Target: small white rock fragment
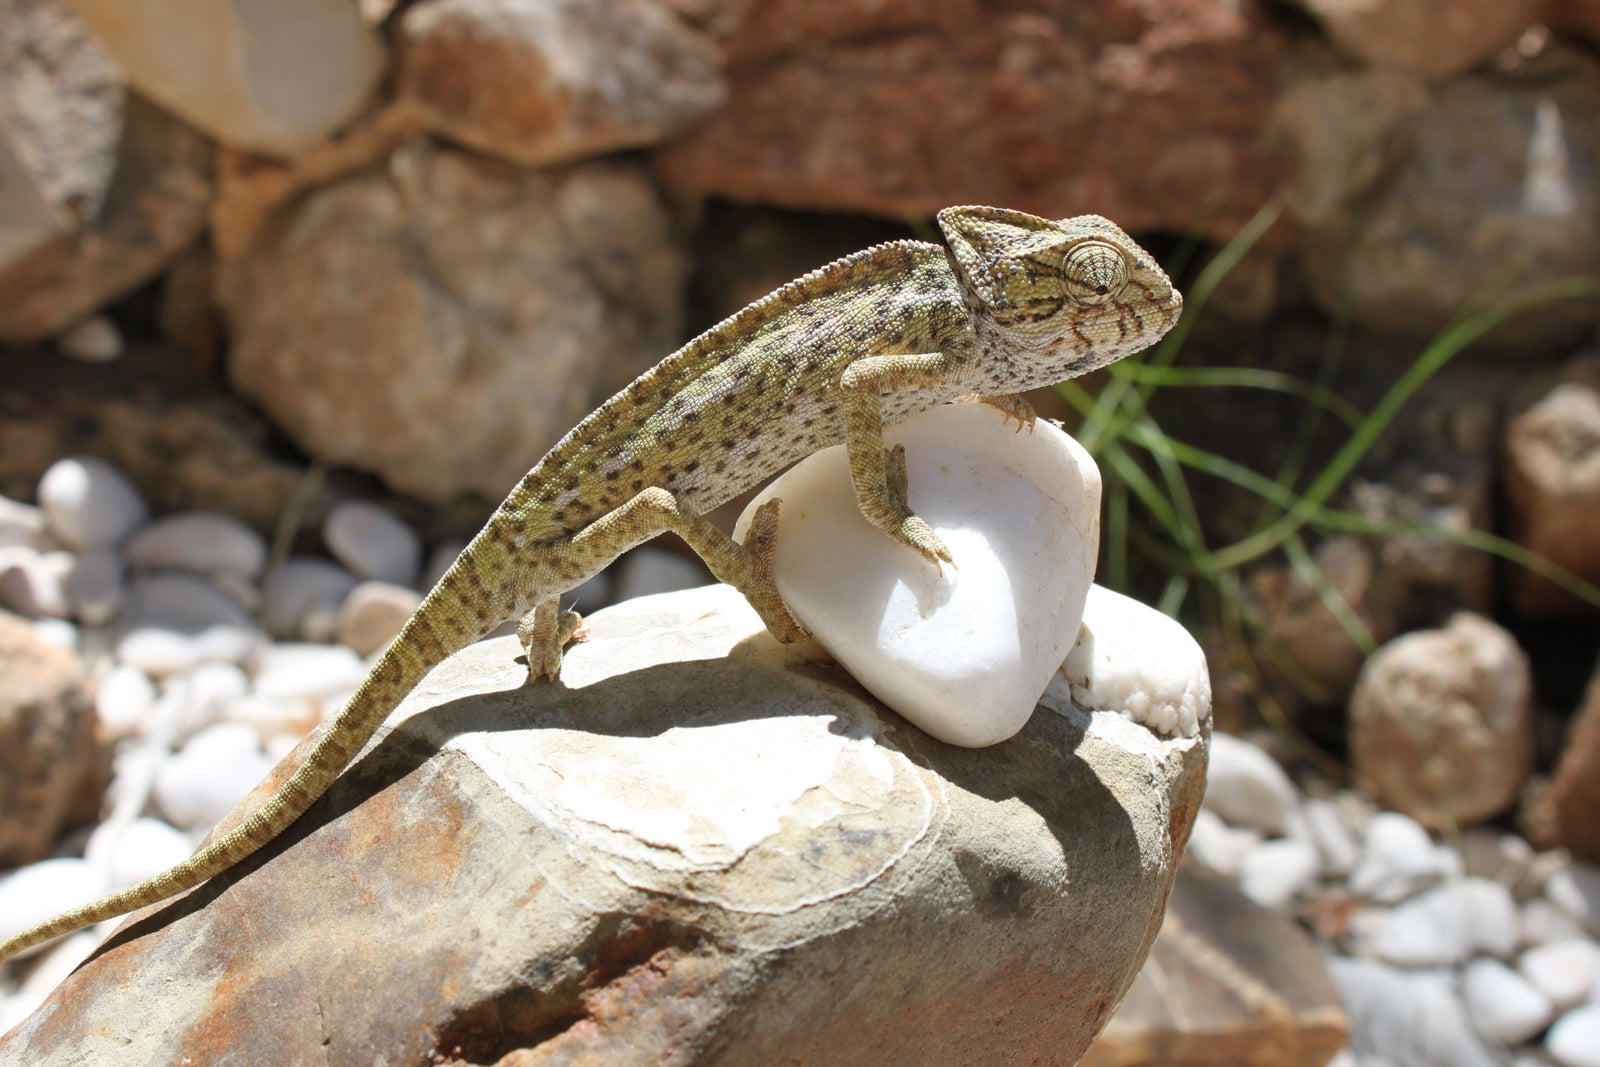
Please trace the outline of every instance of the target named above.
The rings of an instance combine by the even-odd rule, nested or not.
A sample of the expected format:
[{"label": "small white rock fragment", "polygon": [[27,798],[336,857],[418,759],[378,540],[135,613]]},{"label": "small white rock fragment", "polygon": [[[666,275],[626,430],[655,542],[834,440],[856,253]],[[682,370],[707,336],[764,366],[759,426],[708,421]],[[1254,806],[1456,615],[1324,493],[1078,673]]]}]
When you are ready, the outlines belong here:
[{"label": "small white rock fragment", "polygon": [[197,733],[181,751],[162,765],[156,776],[154,797],[161,810],[175,826],[188,830],[208,829],[235,807],[274,765],[261,750],[255,731],[242,723],[220,723]]},{"label": "small white rock fragment", "polygon": [[1406,973],[1369,959],[1334,957],[1327,960],[1328,972],[1338,990],[1351,1023],[1351,1043],[1363,1066],[1385,1063],[1406,1067],[1499,1067],[1499,1059],[1475,1036],[1466,1013],[1446,977],[1436,972]]},{"label": "small white rock fragment", "polygon": [[74,617],[86,625],[101,626],[113,620],[123,608],[126,598],[123,565],[118,553],[110,547],[101,547],[86,550],[77,556],[64,582],[64,590],[72,607]]},{"label": "small white rock fragment", "polygon": [[1591,1005],[1575,1009],[1558,1019],[1545,1038],[1545,1049],[1561,1067],[1600,1067],[1600,1006]]},{"label": "small white rock fragment", "polygon": [[69,618],[73,612],[67,591],[68,579],[76,564],[76,556],[66,551],[34,552],[22,549],[8,550],[6,562],[0,572],[0,606],[30,618]]},{"label": "small white rock fragment", "polygon": [[383,647],[397,635],[422,601],[422,594],[407,587],[379,581],[366,581],[355,587],[345,599],[339,610],[336,631],[338,641],[362,656],[370,655]]},{"label": "small white rock fragment", "polygon": [[1463,834],[1466,873],[1492,879],[1514,890],[1527,875],[1535,856],[1532,846],[1516,835],[1484,827],[1472,827]]},{"label": "small white rock fragment", "polygon": [[785,602],[801,624],[875,696],[936,738],[968,747],[1006,740],[1024,726],[1078,634],[1098,547],[1099,471],[1080,445],[1043,419],[1023,433],[987,404],[951,404],[932,409],[888,431],[887,438],[906,447],[910,506],[941,536],[957,563],[938,569],[867,522],[856,501],[843,445],[821,450],[788,471],[754,500],[735,527],[742,537],[756,509],[769,498],[782,497],[773,575]]},{"label": "small white rock fragment", "polygon": [[175,738],[185,739],[227,717],[231,705],[250,691],[251,683],[243,669],[234,662],[203,662],[164,679],[162,700],[173,700],[172,719]]},{"label": "small white rock fragment", "polygon": [[1320,861],[1315,848],[1305,841],[1293,838],[1280,838],[1262,842],[1243,857],[1239,873],[1240,888],[1245,895],[1263,907],[1281,911],[1312,884]]},{"label": "small white rock fragment", "polygon": [[48,534],[46,516],[41,508],[0,496],[0,548],[17,547],[29,548],[39,551],[46,551],[53,547]]},{"label": "small white rock fragment", "polygon": [[364,501],[344,501],[331,509],[324,524],[324,538],[333,556],[361,578],[381,580],[404,586],[410,586],[416,578],[421,556],[421,544],[412,528],[387,508]]},{"label": "small white rock fragment", "polygon": [[1528,1040],[1545,1028],[1555,1016],[1555,1008],[1545,994],[1516,972],[1497,960],[1480,957],[1468,964],[1463,974],[1462,995],[1469,1014],[1480,1035],[1514,1046]]},{"label": "small white rock fragment", "polygon": [[1542,897],[1536,897],[1525,902],[1521,908],[1521,919],[1524,943],[1531,946],[1543,945],[1560,941],[1584,938],[1585,932],[1582,923]]},{"label": "small white rock fragment", "polygon": [[255,647],[261,637],[251,617],[232,599],[200,577],[178,572],[154,572],[135,583],[121,624],[122,635],[117,644],[117,656],[158,678],[208,660],[242,661]]},{"label": "small white rock fragment", "polygon": [[1463,877],[1427,891],[1395,907],[1374,936],[1371,947],[1375,955],[1388,962],[1409,968],[1459,964],[1481,953],[1507,958],[1516,948],[1521,932],[1514,901],[1506,887],[1484,878]]},{"label": "small white rock fragment", "polygon": [[1600,868],[1582,862],[1575,861],[1550,875],[1543,886],[1546,897],[1568,914],[1582,922],[1592,934],[1600,934]]},{"label": "small white rock fragment", "polygon": [[156,819],[140,817],[120,826],[110,823],[103,824],[92,833],[86,848],[86,856],[104,865],[111,892],[136,884],[160,873],[188,858],[193,851],[187,837],[175,827]]},{"label": "small white rock fragment", "polygon": [[1300,794],[1277,762],[1257,746],[1230,735],[1218,732],[1213,735],[1203,804],[1234,826],[1247,826],[1270,836],[1283,834],[1297,812]]},{"label": "small white rock fragment", "polygon": [[1600,947],[1585,938],[1575,938],[1534,947],[1522,953],[1517,962],[1518,972],[1550,999],[1558,1011],[1570,1010],[1600,989]]},{"label": "small white rock fragment", "polygon": [[112,738],[130,737],[144,730],[147,718],[157,698],[156,688],[147,675],[131,664],[118,663],[100,680],[95,693],[95,705],[98,719]]},{"label": "small white rock fragment", "polygon": [[34,633],[42,642],[59,647],[81,652],[81,634],[77,627],[67,620],[52,618],[41,618],[29,621]]},{"label": "small white rock fragment", "polygon": [[1353,869],[1360,856],[1360,849],[1353,831],[1340,806],[1331,800],[1320,798],[1308,798],[1301,806],[1302,825],[1307,840],[1316,848],[1320,862],[1318,873],[1331,877],[1344,877]]},{"label": "small white rock fragment", "polygon": [[44,473],[37,490],[37,498],[49,521],[52,533],[69,547],[80,549],[116,544],[147,520],[148,510],[139,493],[122,473],[105,461],[90,456],[59,460]]},{"label": "small white rock fragment", "polygon": [[104,315],[93,315],[72,327],[55,339],[55,348],[64,355],[78,361],[88,363],[104,363],[114,361],[123,354],[125,346],[120,332],[113,321]]},{"label": "small white rock fragment", "polygon": [[253,529],[234,517],[217,512],[195,511],[160,518],[144,527],[128,540],[123,549],[126,562],[135,566],[199,572],[206,575],[221,573],[237,575],[253,580],[260,576],[266,565],[268,550],[265,539]]},{"label": "small white rock fragment", "polygon": [[358,687],[367,675],[367,666],[353,650],[341,645],[326,645],[283,643],[264,648],[255,660],[252,690],[255,695],[278,699],[307,698],[312,699],[326,697]]},{"label": "small white rock fragment", "polygon": [[1210,675],[1200,646],[1181,624],[1135,600],[1097,585],[1091,585],[1083,612],[1084,620],[1072,647],[1040,702],[1059,711],[1064,694],[1086,710],[1117,710],[1165,736],[1193,737],[1211,705]]},{"label": "small white rock fragment", "polygon": [[267,631],[276,639],[325,643],[334,639],[340,606],[360,580],[346,569],[330,561],[313,557],[294,556],[268,572],[263,585]]},{"label": "small white rock fragment", "polygon": [[[107,885],[101,872],[85,860],[74,858],[58,858],[41,861],[21,868],[0,881],[0,940],[7,939],[29,927],[53,917],[61,912],[95,900],[107,892]],[[37,947],[22,954],[31,955],[42,950]]]},{"label": "small white rock fragment", "polygon": [[1350,875],[1349,888],[1359,896],[1384,903],[1394,903],[1404,899],[1420,889],[1455,873],[1459,865],[1452,854],[1435,847],[1427,831],[1409,816],[1393,812],[1381,812],[1369,821],[1361,858]]},{"label": "small white rock fragment", "polygon": [[1246,828],[1236,829],[1229,826],[1212,810],[1202,807],[1196,814],[1187,847],[1187,854],[1213,870],[1231,876],[1236,876],[1245,856],[1262,840],[1260,833]]}]

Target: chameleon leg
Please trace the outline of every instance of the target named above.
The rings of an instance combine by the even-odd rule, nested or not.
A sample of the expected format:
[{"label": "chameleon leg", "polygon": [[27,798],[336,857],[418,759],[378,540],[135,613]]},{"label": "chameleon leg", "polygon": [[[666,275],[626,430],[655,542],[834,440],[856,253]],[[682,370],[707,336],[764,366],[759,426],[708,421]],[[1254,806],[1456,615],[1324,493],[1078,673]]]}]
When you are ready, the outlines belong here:
[{"label": "chameleon leg", "polygon": [[[542,599],[519,619],[517,630],[519,640],[525,649],[530,681],[537,681],[540,677],[556,678],[559,669],[562,649],[573,640],[582,640],[588,632],[577,612],[559,610],[559,594]],[[551,649],[555,653],[552,660]]]},{"label": "chameleon leg", "polygon": [[936,565],[953,560],[950,551],[926,523],[912,512],[906,499],[904,447],[886,448],[883,437],[880,393],[896,389],[937,387],[956,370],[956,361],[942,353],[866,357],[852,364],[840,379],[845,392],[847,452],[858,505],[869,522]]},{"label": "chameleon leg", "polygon": [[957,402],[970,402],[987,404],[1001,411],[1008,420],[1015,419],[1018,423],[1018,431],[1025,428],[1031,431],[1037,415],[1030,402],[1023,396],[1016,394],[984,395],[980,394],[968,394],[957,398]]},{"label": "chameleon leg", "polygon": [[[791,617],[772,580],[771,561],[776,539],[778,500],[769,501],[758,510],[743,545],[699,515],[685,508],[668,490],[653,486],[585,527],[560,546],[558,554],[569,569],[592,574],[635,545],[666,531],[677,533],[697,553],[718,579],[734,587],[747,599],[775,638],[786,643],[805,638],[807,632]],[[536,671],[555,678],[569,631],[562,628],[566,616],[576,617],[572,612],[558,613],[557,596],[535,596],[535,607],[524,616],[518,630],[527,653],[531,677],[538,678]]]}]

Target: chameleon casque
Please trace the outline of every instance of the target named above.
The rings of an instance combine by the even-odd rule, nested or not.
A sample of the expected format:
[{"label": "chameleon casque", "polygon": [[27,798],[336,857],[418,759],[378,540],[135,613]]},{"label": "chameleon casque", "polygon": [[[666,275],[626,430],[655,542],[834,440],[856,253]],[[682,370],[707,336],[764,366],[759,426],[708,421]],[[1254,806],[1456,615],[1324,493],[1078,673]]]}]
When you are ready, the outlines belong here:
[{"label": "chameleon casque", "polygon": [[288,781],[235,829],[162,874],[23,931],[0,945],[0,960],[52,938],[181,893],[228,869],[285,830],[323,793],[401,701],[435,665],[510,619],[517,619],[531,681],[557,678],[565,643],[581,634],[577,615],[559,609],[558,599],[631,547],[669,529],[684,537],[718,577],[744,594],[776,638],[788,642],[806,635],[784,606],[769,574],[780,502],[764,505],[741,545],[700,516],[808,453],[844,441],[859,506],[872,524],[936,565],[952,559],[940,538],[907,506],[903,449],[886,449],[882,428],[941,403],[964,398],[988,401],[1026,422],[1033,414],[1016,394],[1085,373],[1152,345],[1177,321],[1183,300],[1150,256],[1112,223],[1092,214],[1054,222],[1010,209],[949,207],[937,216],[950,247],[907,239],[875,246],[815,270],[741,310],[674,352],[585,418],[525,475],[422,603]]}]

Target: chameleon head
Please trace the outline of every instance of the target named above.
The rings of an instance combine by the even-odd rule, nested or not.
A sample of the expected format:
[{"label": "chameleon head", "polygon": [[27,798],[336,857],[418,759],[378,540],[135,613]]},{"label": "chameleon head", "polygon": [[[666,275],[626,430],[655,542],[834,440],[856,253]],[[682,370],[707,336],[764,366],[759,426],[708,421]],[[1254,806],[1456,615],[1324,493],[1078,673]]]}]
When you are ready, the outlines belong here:
[{"label": "chameleon head", "polygon": [[1092,214],[1054,221],[1016,211],[983,207],[951,207],[937,215],[974,317],[983,357],[1006,365],[990,369],[997,383],[1026,378],[1028,385],[1010,385],[1007,391],[1060,381],[1130,355],[1155,343],[1178,319],[1183,299],[1149,254],[1110,221]]}]

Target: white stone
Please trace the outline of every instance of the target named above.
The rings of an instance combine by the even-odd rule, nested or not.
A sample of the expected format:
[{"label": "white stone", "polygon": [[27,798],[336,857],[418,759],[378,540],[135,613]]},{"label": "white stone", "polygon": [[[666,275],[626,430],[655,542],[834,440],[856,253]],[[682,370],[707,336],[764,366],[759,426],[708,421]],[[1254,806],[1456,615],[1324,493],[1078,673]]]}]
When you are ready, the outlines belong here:
[{"label": "white stone", "polygon": [[1388,962],[1411,968],[1459,964],[1481,953],[1504,958],[1512,954],[1521,936],[1515,903],[1509,891],[1498,883],[1484,878],[1463,877],[1427,891],[1395,907],[1373,937],[1371,947],[1375,955]]},{"label": "white stone", "polygon": [[1545,883],[1544,890],[1545,896],[1567,913],[1582,922],[1591,933],[1600,935],[1600,868],[1582,862],[1574,861],[1567,866],[1551,874]]},{"label": "white stone", "polygon": [[1332,877],[1342,877],[1348,875],[1360,857],[1360,849],[1353,830],[1339,804],[1324,798],[1309,798],[1300,806],[1301,826],[1309,843],[1316,848],[1319,860],[1318,873]]},{"label": "white stone", "polygon": [[619,602],[639,597],[703,586],[712,580],[704,565],[697,560],[672,551],[647,544],[625,554],[617,563],[613,588],[615,601]]},{"label": "white stone", "polygon": [[243,723],[255,730],[264,749],[275,762],[287,751],[279,752],[277,748],[283,738],[287,738],[291,748],[323,719],[319,709],[323,702],[304,698],[279,698],[248,694],[231,703],[228,712],[228,721]]},{"label": "white stone", "polygon": [[1229,876],[1236,876],[1244,858],[1262,839],[1260,833],[1253,830],[1232,828],[1210,809],[1202,808],[1196,813],[1187,848],[1187,854],[1213,870]]},{"label": "white stone", "polygon": [[132,591],[116,648],[117,658],[139,667],[154,677],[162,677],[209,660],[243,662],[262,639],[250,616],[237,603],[203,579],[182,573],[158,572],[137,581]]},{"label": "white stone", "polygon": [[1545,1048],[1561,1067],[1600,1067],[1600,1006],[1591,1005],[1575,1009],[1558,1019],[1545,1038]]},{"label": "white stone", "polygon": [[1542,897],[1536,897],[1523,903],[1521,907],[1521,919],[1524,943],[1532,947],[1560,941],[1584,938],[1585,932],[1582,923]]},{"label": "white stone", "polygon": [[118,543],[147,519],[148,509],[141,495],[120,471],[104,461],[93,457],[78,457],[57,461],[45,472],[37,489],[37,498],[49,521],[51,532],[70,548],[82,549]]},{"label": "white stone", "polygon": [[[102,873],[86,860],[74,858],[59,858],[41,861],[21,868],[0,881],[0,940],[4,940],[63,911],[98,899],[108,888]],[[36,947],[22,955],[30,955],[40,950]]]},{"label": "white stone", "polygon": [[67,620],[51,618],[31,619],[31,626],[36,637],[48,644],[77,651],[81,650],[81,634],[77,627]]},{"label": "white stone", "polygon": [[67,592],[67,580],[76,564],[76,556],[66,551],[35,552],[25,549],[9,549],[0,568],[0,606],[30,618],[68,618],[71,614],[71,602]]},{"label": "white stone", "polygon": [[1399,1067],[1499,1067],[1499,1059],[1477,1038],[1448,978],[1438,972],[1405,973],[1373,960],[1332,956],[1326,964],[1350,1019],[1352,1046],[1363,1066],[1387,1061]]},{"label": "white stone", "polygon": [[1517,962],[1518,972],[1550,999],[1557,1011],[1565,1011],[1581,1003],[1600,989],[1600,947],[1585,938],[1575,938],[1534,947],[1522,953]]},{"label": "white stone", "polygon": [[187,830],[208,829],[230,811],[265,775],[274,765],[260,749],[256,731],[241,723],[220,723],[197,733],[180,752],[163,764],[157,773],[154,794],[157,804],[174,825]]},{"label": "white stone", "polygon": [[844,445],[823,449],[799,463],[756,497],[736,526],[741,538],[756,508],[774,496],[782,499],[773,571],[776,584],[795,617],[868,690],[929,734],[949,743],[975,747],[997,743],[1021,730],[1078,635],[1098,550],[1099,471],[1080,445],[1043,419],[1023,433],[987,404],[950,404],[933,409],[887,431],[888,442],[905,444],[910,505],[945,542],[956,564],[937,568],[866,522],[854,497]]},{"label": "white stone", "polygon": [[385,54],[375,34],[349,0],[272,0],[267,4],[248,0],[76,0],[76,9],[137,90],[226,145],[279,157],[298,154],[354,117],[383,71]]},{"label": "white stone", "polygon": [[189,857],[193,850],[187,837],[176,828],[160,820],[143,817],[133,819],[124,825],[104,823],[93,832],[86,847],[86,856],[95,862],[103,864],[108,876],[110,891],[122,889],[159,874]]},{"label": "white stone", "polygon": [[1204,804],[1234,826],[1248,826],[1270,836],[1283,834],[1299,805],[1299,792],[1275,760],[1257,746],[1233,736],[1219,732],[1213,737]]},{"label": "white stone", "polygon": [[64,581],[64,589],[77,619],[87,625],[98,626],[107,624],[119,614],[125,603],[127,594],[121,557],[111,547],[100,547],[86,550],[77,556]]},{"label": "white stone", "polygon": [[263,585],[267,631],[275,638],[325,643],[332,640],[336,632],[340,607],[359,580],[346,569],[328,560],[312,557],[291,557],[269,572]]},{"label": "white stone", "polygon": [[175,738],[184,739],[228,717],[232,704],[246,695],[251,687],[250,679],[241,667],[231,662],[203,662],[164,679],[162,699],[174,701],[171,720]]},{"label": "white stone", "polygon": [[1264,907],[1276,910],[1284,909],[1302,892],[1310,887],[1315,877],[1320,860],[1315,848],[1305,841],[1293,838],[1280,838],[1262,842],[1243,857],[1239,872],[1240,889],[1247,896]]},{"label": "white stone", "polygon": [[1409,816],[1393,812],[1381,812],[1369,821],[1361,857],[1350,876],[1349,888],[1359,896],[1385,903],[1393,903],[1404,899],[1422,888],[1454,873],[1457,864],[1451,857],[1435,847],[1427,831]]},{"label": "white stone", "polygon": [[1465,870],[1469,874],[1493,879],[1514,890],[1528,873],[1535,857],[1535,852],[1529,843],[1517,835],[1481,826],[1468,829],[1463,835],[1465,858]]},{"label": "white stone", "polygon": [[325,697],[358,687],[367,675],[367,665],[353,650],[341,645],[325,645],[282,643],[264,648],[254,662],[252,691],[256,695],[279,699]]},{"label": "white stone", "polygon": [[47,521],[43,510],[35,506],[19,502],[0,495],[0,548],[21,547],[44,551],[53,547],[47,529]]},{"label": "white stone", "polygon": [[217,512],[195,511],[160,518],[149,524],[129,539],[123,550],[128,563],[135,566],[192,571],[204,574],[225,573],[257,579],[267,563],[268,546],[261,535],[240,520]]},{"label": "white stone", "polygon": [[55,339],[55,348],[65,356],[86,363],[106,363],[120,358],[125,348],[123,339],[114,322],[105,315],[93,315],[72,327]]},{"label": "white stone", "polygon": [[421,552],[420,542],[412,528],[386,508],[365,501],[343,501],[330,510],[323,529],[324,538],[332,555],[359,577],[386,581],[408,587],[416,578]]},{"label": "white stone", "polygon": [[1091,584],[1083,612],[1083,624],[1065,660],[1048,685],[1041,703],[1060,712],[1068,699],[1088,710],[1116,710],[1165,736],[1194,737],[1211,704],[1210,677],[1202,649],[1182,625],[1138,601],[1097,585]]},{"label": "white stone", "polygon": [[1548,997],[1519,974],[1497,960],[1480,957],[1468,964],[1462,977],[1462,995],[1469,1015],[1480,1034],[1512,1046],[1520,1044],[1542,1031],[1555,1016],[1555,1009]]},{"label": "white stone", "polygon": [[142,731],[157,697],[156,688],[147,675],[132,664],[121,663],[114,666],[98,683],[95,696],[95,704],[97,715],[103,727],[114,738],[130,737]]},{"label": "white stone", "polygon": [[407,587],[379,581],[367,581],[356,586],[345,599],[338,613],[336,634],[339,642],[362,656],[367,656],[385,647],[400,631],[422,601],[422,594]]}]

